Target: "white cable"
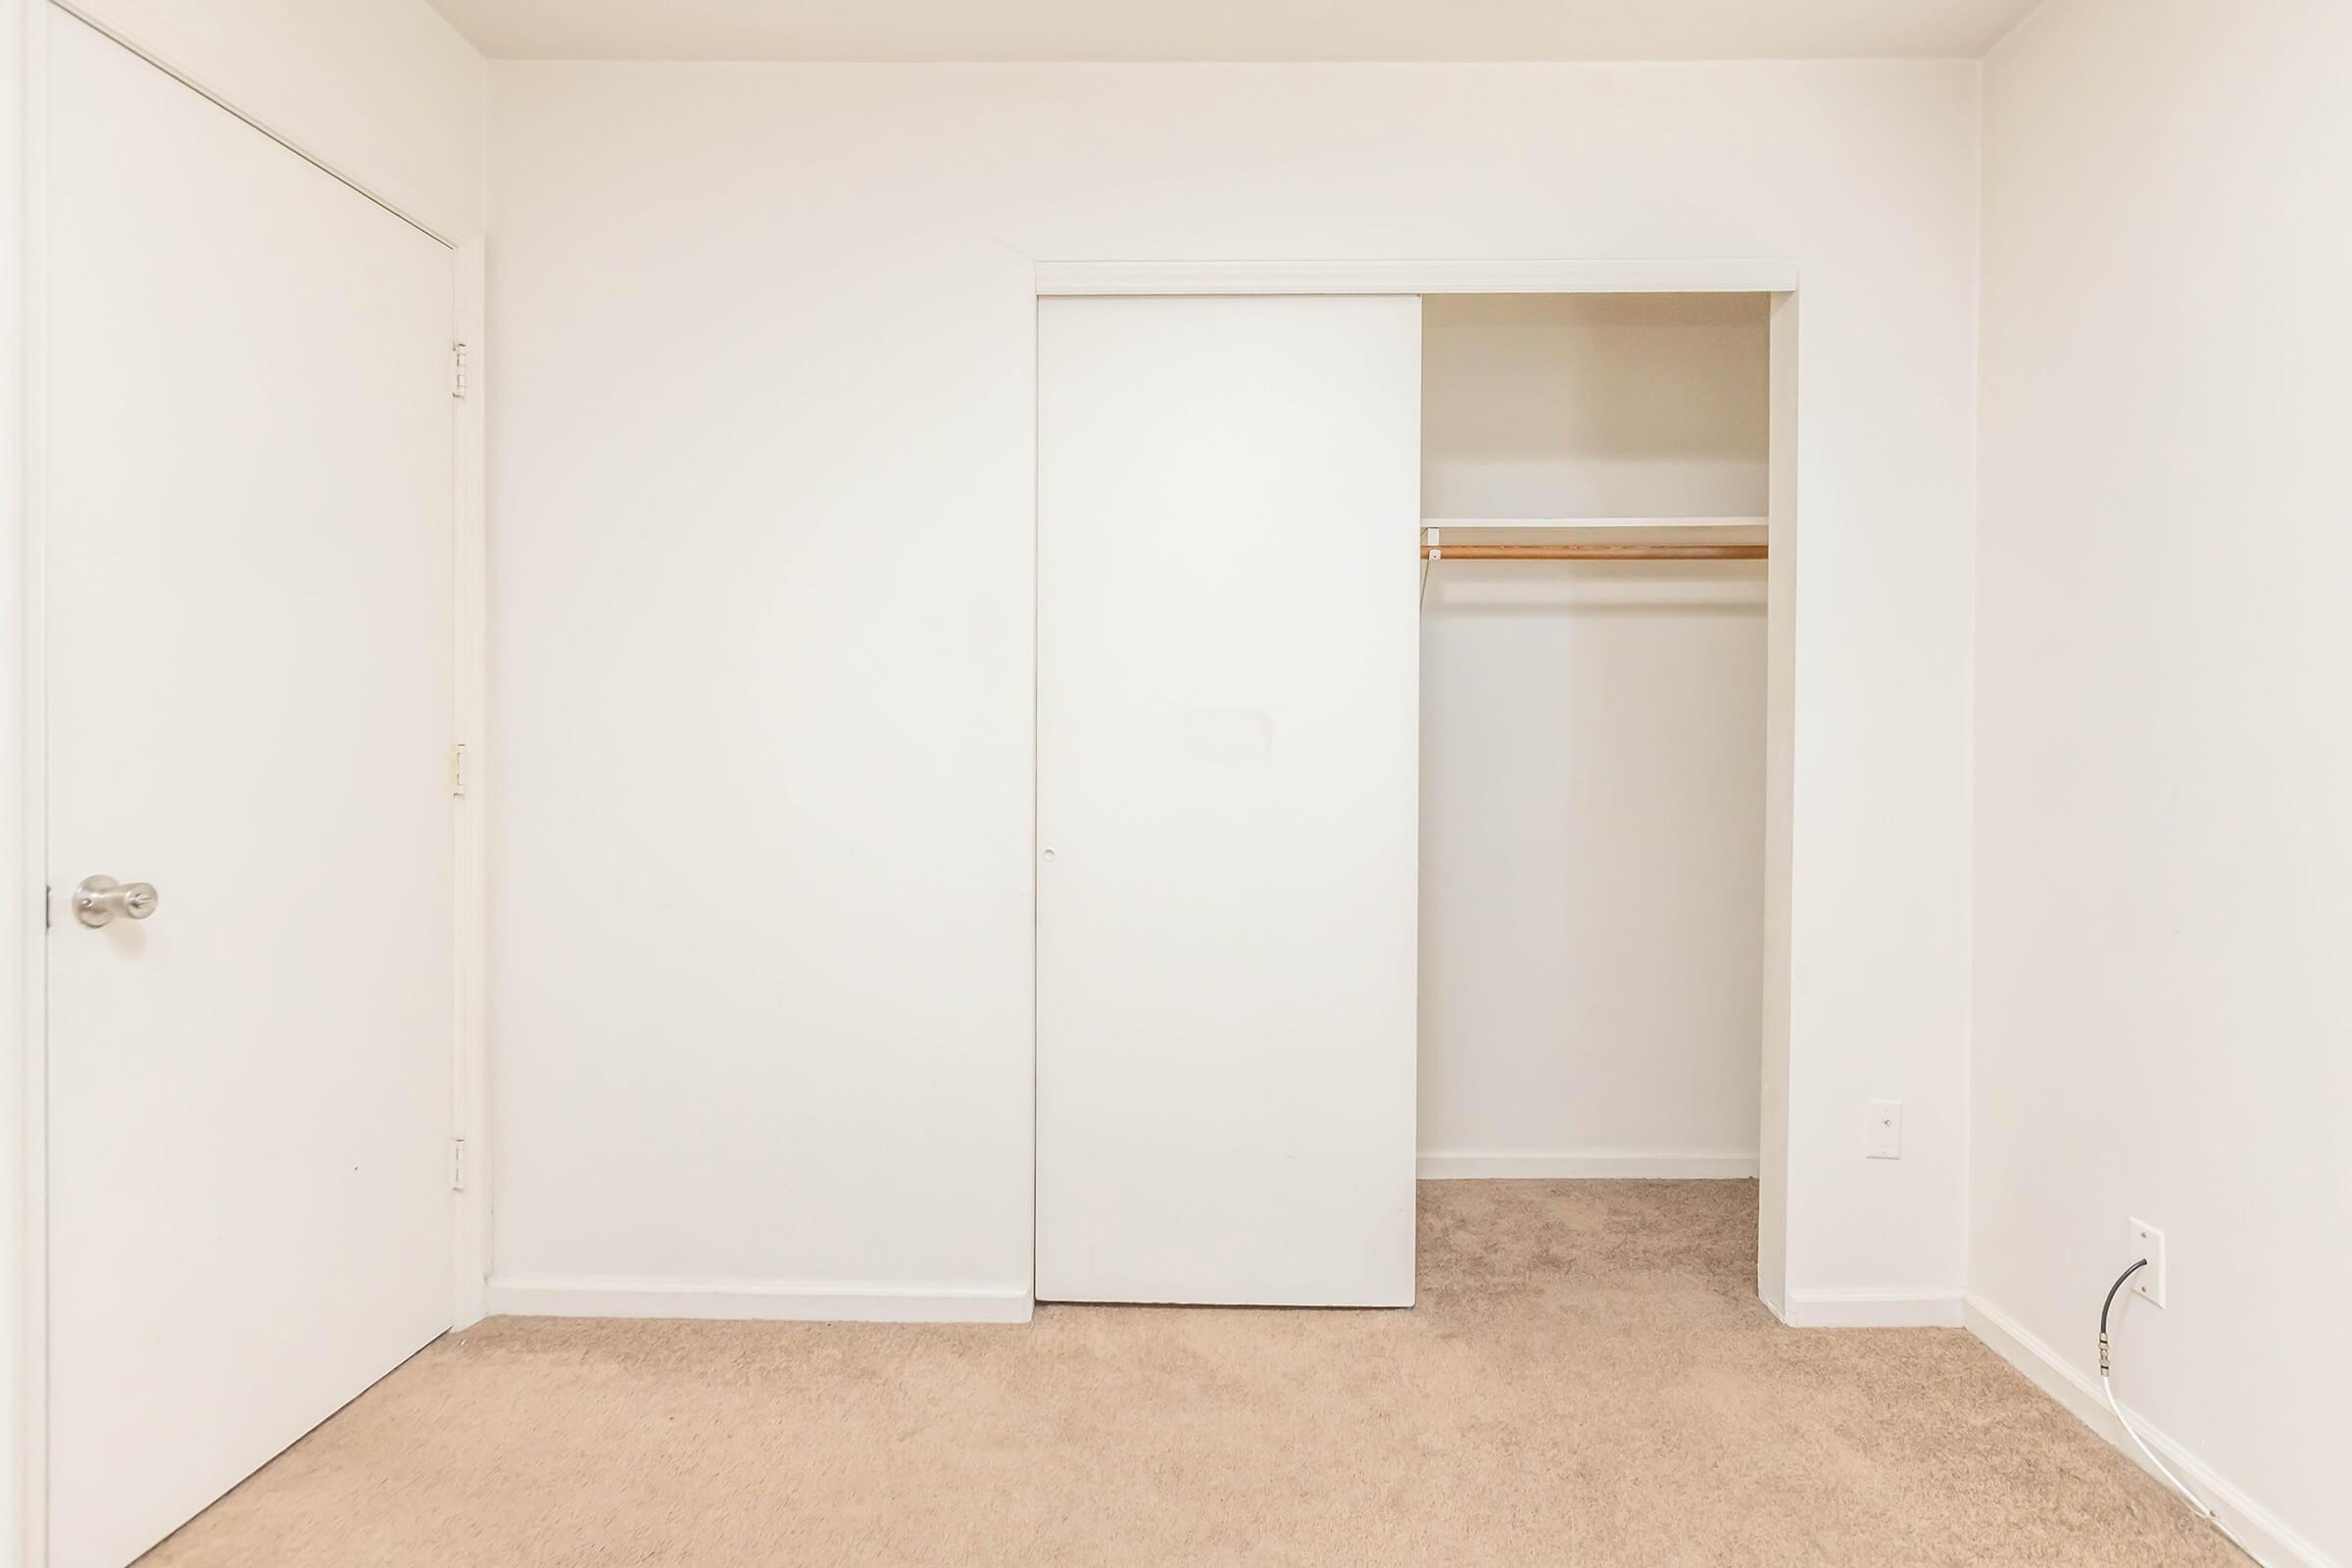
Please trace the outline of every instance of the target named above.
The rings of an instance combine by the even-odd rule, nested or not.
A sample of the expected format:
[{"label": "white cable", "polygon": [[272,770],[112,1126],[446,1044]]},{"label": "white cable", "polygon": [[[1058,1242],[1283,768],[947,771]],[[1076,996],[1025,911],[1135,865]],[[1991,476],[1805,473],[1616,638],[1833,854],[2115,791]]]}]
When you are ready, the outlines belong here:
[{"label": "white cable", "polygon": [[2190,1503],[2192,1507],[2228,1539],[2250,1556],[2255,1555],[2250,1547],[2230,1530],[2227,1523],[2164,1463],[2141,1437],[2124,1411],[2114,1393],[2108,1361],[2107,1334],[2100,1334],[2100,1383],[2108,1406],[2125,1432],[2155,1471]]}]

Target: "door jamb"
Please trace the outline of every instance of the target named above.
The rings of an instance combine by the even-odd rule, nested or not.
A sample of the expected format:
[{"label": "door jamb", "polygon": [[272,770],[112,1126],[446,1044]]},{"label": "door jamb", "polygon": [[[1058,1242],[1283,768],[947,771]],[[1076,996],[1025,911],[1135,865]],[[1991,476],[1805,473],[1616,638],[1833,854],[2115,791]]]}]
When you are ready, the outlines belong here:
[{"label": "door jamb", "polygon": [[453,344],[466,344],[467,386],[453,404],[454,744],[464,746],[465,791],[452,800],[455,869],[452,1137],[465,1140],[465,1185],[453,1193],[453,1329],[481,1319],[490,1258],[486,1010],[486,402],[485,236],[453,239],[132,38],[63,0],[0,0],[0,165],[19,195],[0,209],[0,472],[16,476],[0,485],[0,624],[19,628],[0,637],[0,1128],[17,1134],[14,1154],[0,1154],[0,1197],[9,1226],[0,1247],[0,1568],[36,1568],[47,1561],[46,996],[46,820],[44,409],[44,151],[41,146],[51,7],[96,30],[454,253]]},{"label": "door jamb", "polygon": [[0,1036],[7,1061],[0,1073],[0,1105],[14,1146],[0,1165],[7,1209],[6,1289],[0,1300],[7,1349],[0,1376],[0,1561],[26,1566],[44,1562],[46,1323],[45,1236],[45,1001],[42,966],[46,912],[40,827],[45,815],[42,695],[40,477],[34,461],[42,447],[38,399],[42,365],[36,269],[39,216],[45,208],[36,136],[43,113],[44,0],[0,0],[0,167],[16,177],[0,184],[18,193],[0,219],[0,285],[5,287],[6,321],[0,327],[0,471],[10,476],[0,488],[0,625],[18,628],[0,637]]},{"label": "door jamb", "polygon": [[484,1317],[492,1250],[488,1111],[487,956],[487,840],[489,765],[487,732],[487,453],[486,244],[478,234],[455,245],[455,344],[464,378],[463,396],[455,398],[453,608],[455,640],[453,723],[458,778],[454,800],[453,1134],[456,1144],[452,1328],[466,1328]]}]

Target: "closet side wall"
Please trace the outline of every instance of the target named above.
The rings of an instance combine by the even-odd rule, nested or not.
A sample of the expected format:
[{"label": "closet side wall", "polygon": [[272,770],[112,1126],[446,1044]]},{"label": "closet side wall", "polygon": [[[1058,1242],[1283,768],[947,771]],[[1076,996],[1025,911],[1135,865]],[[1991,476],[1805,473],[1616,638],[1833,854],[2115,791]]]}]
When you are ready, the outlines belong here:
[{"label": "closet side wall", "polygon": [[[1441,563],[1423,612],[1423,819],[1420,1152],[1428,1175],[1751,1175],[1757,1156],[1764,898],[1765,577],[1762,563]],[[1762,516],[1766,510],[1768,299],[1752,295],[1436,296],[1424,302],[1424,516]]]}]

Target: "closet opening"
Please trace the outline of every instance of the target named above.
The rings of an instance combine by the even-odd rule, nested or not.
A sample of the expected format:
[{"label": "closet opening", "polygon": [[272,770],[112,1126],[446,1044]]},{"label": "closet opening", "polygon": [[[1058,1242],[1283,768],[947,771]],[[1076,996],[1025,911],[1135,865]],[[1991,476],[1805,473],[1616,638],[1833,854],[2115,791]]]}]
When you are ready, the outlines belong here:
[{"label": "closet opening", "polygon": [[1499,1239],[1534,1261],[1583,1231],[1672,1243],[1713,1276],[1749,1270],[1776,1313],[1785,1298],[1797,301],[1785,264],[1059,264],[1038,269],[1036,1297],[1049,1301],[1386,1307],[1462,1274],[1446,1248]]},{"label": "closet opening", "polygon": [[[1423,299],[1418,1170],[1423,1179],[1708,1179],[1724,1183],[1638,1212],[1695,1216],[1755,1241],[1766,1006],[1769,590],[1774,296],[1761,293],[1431,294]],[[1609,1189],[1570,1195],[1608,1207]]]}]

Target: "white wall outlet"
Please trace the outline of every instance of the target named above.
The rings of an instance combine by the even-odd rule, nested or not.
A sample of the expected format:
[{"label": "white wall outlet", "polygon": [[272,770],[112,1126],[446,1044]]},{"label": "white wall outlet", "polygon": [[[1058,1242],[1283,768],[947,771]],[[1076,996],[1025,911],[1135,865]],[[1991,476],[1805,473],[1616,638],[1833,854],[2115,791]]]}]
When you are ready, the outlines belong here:
[{"label": "white wall outlet", "polygon": [[1866,1157],[1881,1159],[1901,1159],[1902,1124],[1902,1102],[1889,1100],[1878,1100],[1867,1102],[1866,1140],[1865,1149]]},{"label": "white wall outlet", "polygon": [[2147,1299],[2158,1308],[2164,1307],[2166,1300],[2166,1261],[2164,1233],[2136,1218],[2131,1220],[2131,1258],[2147,1258],[2147,1266],[2132,1273],[2128,1284],[2131,1293]]}]

